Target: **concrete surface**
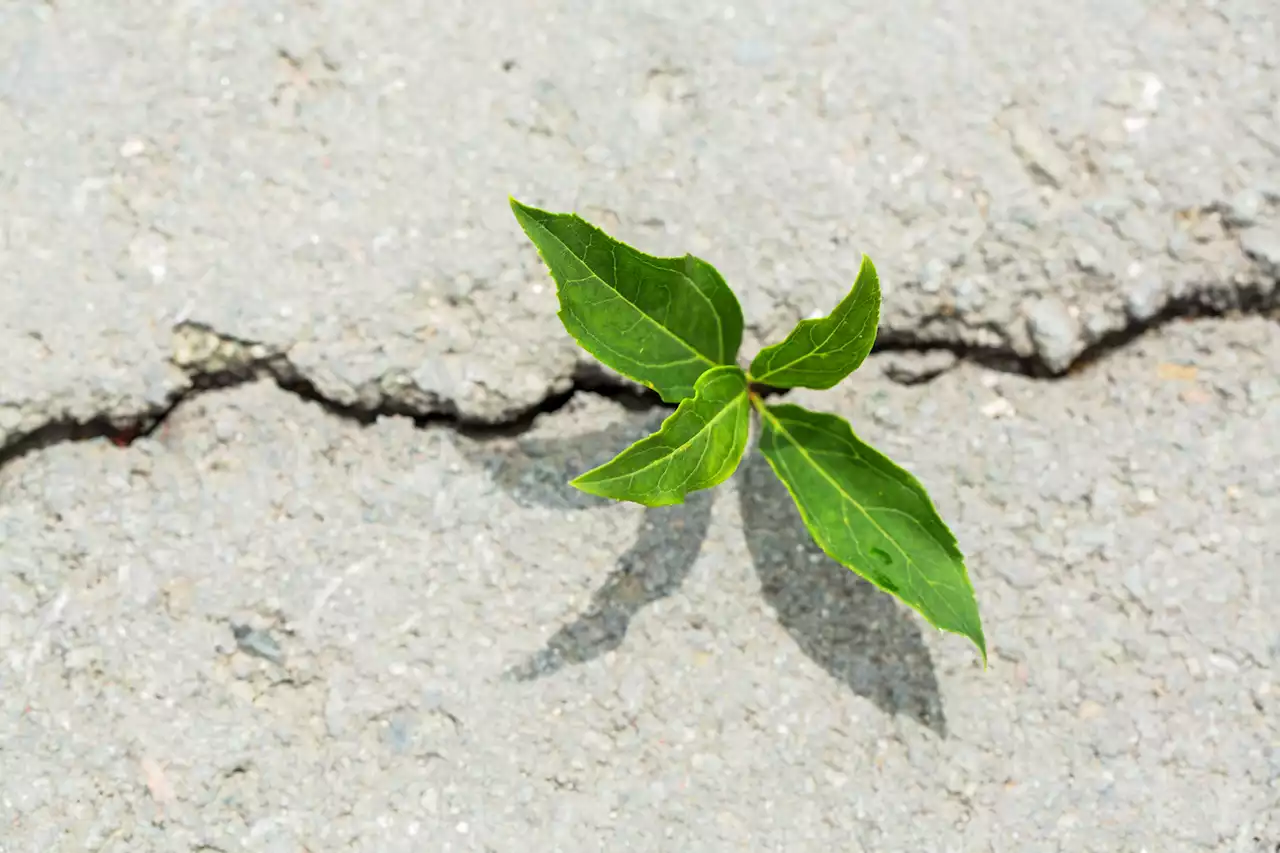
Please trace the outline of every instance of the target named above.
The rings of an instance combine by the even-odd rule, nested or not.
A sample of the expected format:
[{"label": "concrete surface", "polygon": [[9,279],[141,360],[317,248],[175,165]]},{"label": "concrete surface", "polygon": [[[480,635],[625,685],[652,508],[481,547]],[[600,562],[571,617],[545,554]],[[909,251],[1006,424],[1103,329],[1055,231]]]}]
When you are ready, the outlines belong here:
[{"label": "concrete surface", "polygon": [[123,450],[100,438],[30,453],[0,470],[3,691],[4,850],[1098,850],[1266,851],[1280,829],[1280,589],[1277,540],[1280,329],[1260,320],[1176,325],[1077,377],[1050,384],[964,366],[928,384],[905,387],[869,372],[825,401],[919,473],[968,550],[994,651],[986,674],[965,641],[935,632],[814,550],[783,491],[754,456],[725,489],[663,511],[608,504],[565,488],[565,476],[606,458],[657,419],[585,393],[520,436],[479,442],[395,417],[362,427],[262,382],[204,394],[179,407],[154,434]]},{"label": "concrete surface", "polygon": [[[1179,851],[1272,852],[1280,842],[1280,325],[1280,8],[1269,0],[842,4],[517,3],[45,2],[0,3],[0,623],[0,851],[656,850]],[[592,367],[558,325],[550,282],[507,209],[508,193],[552,210],[574,209],[649,252],[695,252],[720,268],[745,304],[748,354],[842,297],[864,250],[878,263],[886,298],[880,350],[845,388],[800,399],[838,412],[927,483],[966,550],[993,651],[985,674],[963,641],[922,629],[920,620],[816,554],[784,494],[752,460],[724,488],[665,511],[603,504],[563,485],[657,423],[664,413]]]},{"label": "concrete surface", "polygon": [[715,263],[742,294],[754,347],[786,332],[798,318],[837,302],[865,250],[886,279],[885,339],[1007,351],[1059,372],[1091,344],[1161,312],[1276,304],[1275,267],[1280,265],[1280,73],[1277,69],[1280,11],[1271,0],[1178,3],[1132,0],[994,3],[923,0],[886,4],[735,2],[697,7],[673,0],[627,3],[538,0],[515,2],[99,2],[13,0],[0,6],[0,173],[5,202],[0,241],[0,363],[32,365],[0,378],[0,442],[49,422],[154,411],[192,380],[169,364],[173,326],[185,320],[287,353],[291,364],[336,401],[500,420],[571,384],[581,356],[553,322],[554,293],[506,207],[508,193],[552,210],[574,209],[653,253],[695,252]]}]

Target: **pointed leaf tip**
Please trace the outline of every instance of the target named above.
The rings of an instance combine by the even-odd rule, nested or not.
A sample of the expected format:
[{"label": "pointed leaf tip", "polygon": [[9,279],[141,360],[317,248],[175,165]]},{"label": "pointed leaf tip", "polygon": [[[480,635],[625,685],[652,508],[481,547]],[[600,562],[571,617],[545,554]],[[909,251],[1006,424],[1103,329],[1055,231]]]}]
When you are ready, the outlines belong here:
[{"label": "pointed leaf tip", "polygon": [[647,506],[660,506],[683,503],[687,493],[716,486],[732,476],[744,452],[749,432],[749,406],[745,374],[737,366],[721,366],[708,371],[696,382],[696,395],[681,402],[676,411],[665,420],[658,431],[634,444],[609,462],[575,478],[570,484],[585,492],[603,497],[634,502]]},{"label": "pointed leaf tip", "polygon": [[790,404],[762,406],[761,452],[790,493],[815,541],[830,557],[911,606],[935,627],[969,638],[980,651],[986,669],[987,649],[976,599],[959,546],[917,479],[857,437],[844,419]]},{"label": "pointed leaf tip", "polygon": [[870,259],[864,253],[857,278],[850,291],[828,316],[816,319],[802,320],[782,342],[765,348],[753,360],[749,372],[752,381],[780,388],[800,387],[823,390],[833,387],[857,369],[868,355],[875,341],[879,320],[881,298],[878,276]]},{"label": "pointed leaf tip", "polygon": [[520,225],[538,250],[556,284],[562,324],[578,344],[608,367],[657,391],[666,402],[677,402],[693,395],[697,379],[714,366],[735,364],[743,333],[743,316],[737,298],[713,266],[691,255],[667,258],[647,255],[619,241],[574,214],[546,212],[512,200],[512,209]]}]

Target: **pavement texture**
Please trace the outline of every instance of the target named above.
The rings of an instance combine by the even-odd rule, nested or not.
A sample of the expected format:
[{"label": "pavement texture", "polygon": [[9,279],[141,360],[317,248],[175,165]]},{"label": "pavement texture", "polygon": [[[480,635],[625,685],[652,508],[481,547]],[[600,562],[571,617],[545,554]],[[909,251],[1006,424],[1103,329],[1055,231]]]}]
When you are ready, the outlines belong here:
[{"label": "pavement texture", "polygon": [[726,488],[661,511],[606,503],[569,490],[563,480],[643,434],[658,418],[585,393],[520,436],[480,442],[400,418],[355,424],[263,381],[202,395],[177,409],[154,434],[122,450],[103,440],[64,444],[14,460],[0,474],[0,529],[6,542],[0,641],[7,653],[2,707],[7,850],[821,850],[1267,850],[1280,824],[1280,588],[1277,539],[1280,333],[1273,322],[1258,320],[1173,326],[1085,375],[1050,384],[967,366],[911,388],[872,374],[823,400],[920,475],[954,525],[974,569],[993,654],[985,674],[967,642],[938,633],[815,550],[782,488],[754,455]]},{"label": "pavement texture", "polygon": [[[0,852],[34,851],[627,850],[1190,851],[1273,853],[1280,840],[1280,10],[1271,0],[872,4],[493,2],[14,2],[0,4],[0,663]],[[757,455],[725,487],[659,511],[595,500],[564,485],[657,425],[666,412],[580,352],[559,325],[552,283],[507,208],[507,195],[553,210],[575,210],[646,252],[698,254],[720,268],[745,305],[747,355],[842,297],[865,251],[881,270],[886,300],[877,354],[835,391],[789,396],[837,414],[924,481],[965,549],[992,651],[991,665],[821,555]]]}]

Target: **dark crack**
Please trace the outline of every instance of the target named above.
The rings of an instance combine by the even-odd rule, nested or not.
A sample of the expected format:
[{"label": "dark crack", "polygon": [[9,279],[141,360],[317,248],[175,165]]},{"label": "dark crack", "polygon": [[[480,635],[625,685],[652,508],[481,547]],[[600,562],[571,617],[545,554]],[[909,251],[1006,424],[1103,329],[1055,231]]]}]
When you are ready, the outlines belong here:
[{"label": "dark crack", "polygon": [[[453,401],[422,392],[415,387],[405,387],[403,397],[387,391],[375,392],[376,402],[370,404],[346,403],[332,399],[298,371],[282,353],[263,352],[248,358],[191,358],[190,354],[176,362],[187,371],[192,383],[141,436],[154,431],[174,408],[207,390],[224,389],[264,379],[272,380],[281,390],[317,405],[333,416],[362,425],[371,425],[384,417],[403,417],[412,420],[418,428],[437,426],[450,429],[470,439],[481,440],[518,435],[528,430],[539,416],[556,412],[565,407],[579,393],[590,393],[609,398],[630,409],[647,410],[663,404],[657,395],[634,388],[606,375],[600,370],[578,369],[567,389],[549,394],[537,402],[495,420],[473,417],[461,412]],[[187,323],[183,329],[198,332],[229,346],[234,353],[254,353],[260,345],[222,335],[202,326]]]},{"label": "dark crack", "polygon": [[1053,371],[1039,357],[1019,355],[1011,347],[973,345],[954,340],[938,339],[909,332],[881,331],[872,349],[872,354],[905,353],[923,354],[945,352],[955,355],[956,360],[948,369],[932,372],[919,378],[894,380],[907,385],[927,383],[962,363],[974,364],[992,370],[1044,381],[1057,381],[1084,371],[1128,348],[1140,339],[1175,323],[1210,319],[1229,320],[1252,316],[1261,316],[1280,321],[1280,285],[1271,280],[1269,287],[1260,282],[1226,291],[1199,291],[1167,299],[1162,307],[1147,317],[1128,316],[1125,326],[1106,333],[1089,344],[1061,371]]},{"label": "dark crack", "polygon": [[[562,410],[579,394],[596,394],[634,411],[675,410],[655,393],[626,382],[586,362],[575,373],[569,386],[496,420],[477,418],[460,411],[454,401],[414,392],[398,398],[393,390],[377,392],[373,404],[350,404],[331,399],[291,364],[285,354],[261,345],[218,333],[204,325],[187,323],[175,329],[174,363],[185,371],[190,384],[157,405],[135,413],[101,414],[87,420],[55,419],[0,446],[0,469],[20,458],[58,444],[106,439],[122,448],[157,431],[178,408],[205,393],[268,379],[282,390],[315,404],[334,417],[367,426],[386,416],[410,418],[418,428],[443,427],[475,441],[518,436],[531,428],[539,417]],[[903,385],[927,384],[964,363],[1042,381],[1055,381],[1082,372],[1118,353],[1144,337],[1174,323],[1200,319],[1232,319],[1247,316],[1268,316],[1280,321],[1280,286],[1257,284],[1223,292],[1202,291],[1168,300],[1158,312],[1144,319],[1131,317],[1125,326],[1102,336],[1084,349],[1064,371],[1053,373],[1039,358],[1017,354],[1009,347],[973,345],[909,332],[881,331],[871,355],[951,353],[955,360],[944,367],[915,373],[887,371],[889,379]],[[766,397],[786,394],[785,389],[759,388]],[[193,336],[204,344],[193,349],[189,345]]]},{"label": "dark crack", "polygon": [[[208,392],[224,390],[263,380],[273,381],[281,390],[315,404],[334,417],[368,427],[383,417],[400,417],[411,419],[417,428],[442,427],[476,441],[517,436],[529,430],[540,416],[560,411],[579,394],[594,394],[611,400],[631,410],[644,411],[675,407],[664,403],[656,393],[638,390],[595,369],[580,369],[567,389],[553,393],[499,420],[486,420],[462,414],[451,401],[444,401],[436,411],[426,411],[386,395],[375,405],[356,405],[339,402],[324,395],[313,382],[298,374],[282,354],[273,353],[250,359],[233,361],[215,369],[188,369],[189,386],[169,396],[165,403],[134,414],[100,415],[85,421],[59,418],[0,446],[0,470],[15,460],[59,444],[105,439],[122,448],[157,432],[177,409]],[[258,346],[219,335],[219,339],[247,349]]]},{"label": "dark crack", "polygon": [[1268,292],[1260,286],[1235,290],[1227,300],[1227,294],[1196,294],[1169,300],[1161,310],[1147,319],[1131,318],[1126,326],[1108,333],[1085,349],[1067,369],[1067,373],[1077,373],[1107,359],[1132,345],[1141,338],[1175,323],[1209,319],[1236,320],[1249,316],[1262,316],[1280,320],[1280,287],[1274,284]]}]

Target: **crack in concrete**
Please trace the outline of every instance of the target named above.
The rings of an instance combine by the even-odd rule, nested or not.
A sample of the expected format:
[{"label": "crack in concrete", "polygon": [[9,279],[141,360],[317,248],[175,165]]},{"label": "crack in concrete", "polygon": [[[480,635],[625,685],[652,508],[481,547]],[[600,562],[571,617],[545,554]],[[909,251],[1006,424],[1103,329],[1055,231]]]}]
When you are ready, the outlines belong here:
[{"label": "crack in concrete", "polygon": [[1231,320],[1249,316],[1263,316],[1280,322],[1280,280],[1268,274],[1228,289],[1200,289],[1189,293],[1168,297],[1162,306],[1145,316],[1130,313],[1124,326],[1104,333],[1087,346],[1061,371],[1052,370],[1040,357],[1020,355],[1008,347],[975,346],[952,340],[930,338],[911,333],[881,332],[872,350],[872,355],[898,352],[921,353],[947,352],[956,359],[944,369],[931,371],[918,379],[890,377],[900,384],[911,385],[927,383],[965,363],[974,364],[993,370],[1043,381],[1055,381],[1078,374],[1126,349],[1142,338],[1174,323],[1196,320]]},{"label": "crack in concrete", "polygon": [[[206,392],[270,379],[282,390],[318,405],[331,415],[367,426],[388,415],[411,418],[419,429],[438,425],[475,440],[516,436],[530,429],[538,417],[564,409],[579,393],[602,395],[632,410],[675,409],[655,393],[628,383],[584,361],[573,377],[570,385],[498,420],[477,419],[460,411],[455,402],[422,390],[401,374],[384,376],[371,386],[356,389],[357,403],[340,402],[325,394],[291,362],[286,351],[225,335],[199,323],[183,322],[174,328],[171,361],[187,375],[190,384],[170,394],[166,401],[142,411],[118,414],[104,413],[85,421],[59,418],[0,445],[0,469],[23,456],[60,444],[106,438],[121,448],[156,431],[178,408]],[[929,368],[916,374],[887,372],[889,379],[903,385],[927,384],[965,362],[1046,382],[1078,374],[1171,323],[1197,319],[1228,320],[1245,316],[1268,316],[1280,322],[1280,289],[1275,278],[1265,275],[1249,286],[1233,288],[1231,298],[1224,300],[1221,292],[1202,291],[1169,299],[1157,313],[1146,318],[1130,317],[1128,325],[1104,335],[1085,349],[1064,371],[1053,372],[1037,357],[1019,355],[1008,348],[974,346],[946,340],[936,340],[909,333],[881,332],[871,355],[898,353],[930,354],[947,353],[954,357],[946,366]],[[766,389],[768,397],[787,393],[781,389]]]},{"label": "crack in concrete", "polygon": [[465,416],[452,401],[440,400],[415,388],[400,396],[379,387],[372,403],[354,404],[339,402],[324,394],[291,363],[286,353],[267,346],[221,334],[201,324],[184,322],[175,327],[172,362],[186,373],[190,384],[170,394],[164,403],[130,414],[102,414],[86,421],[63,419],[51,421],[0,446],[0,470],[12,461],[56,445],[104,438],[121,447],[154,434],[177,409],[208,392],[265,380],[274,382],[281,390],[313,403],[335,417],[369,426],[383,417],[409,417],[419,429],[440,425],[476,441],[518,435],[530,429],[537,417],[563,409],[578,394],[593,393],[613,400],[630,409],[645,410],[666,406],[656,394],[627,386],[597,370],[580,370],[568,388],[546,395],[540,400],[495,422]]}]

